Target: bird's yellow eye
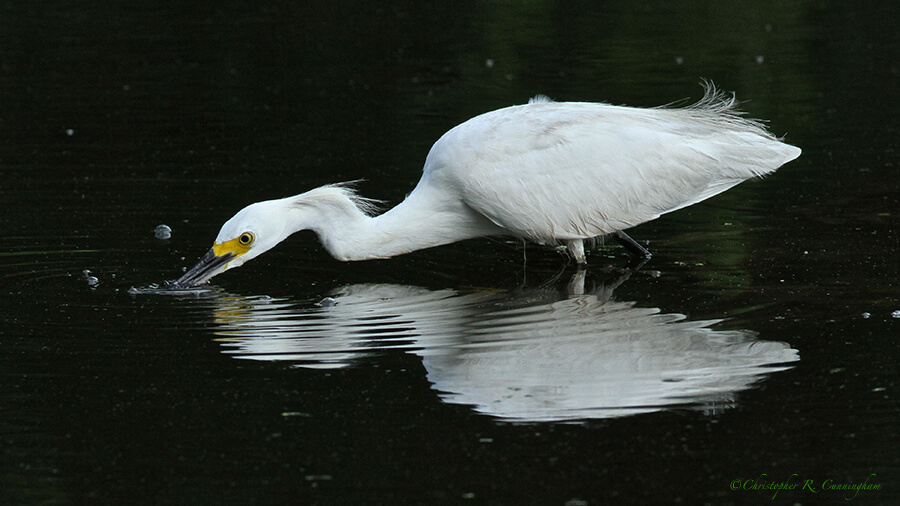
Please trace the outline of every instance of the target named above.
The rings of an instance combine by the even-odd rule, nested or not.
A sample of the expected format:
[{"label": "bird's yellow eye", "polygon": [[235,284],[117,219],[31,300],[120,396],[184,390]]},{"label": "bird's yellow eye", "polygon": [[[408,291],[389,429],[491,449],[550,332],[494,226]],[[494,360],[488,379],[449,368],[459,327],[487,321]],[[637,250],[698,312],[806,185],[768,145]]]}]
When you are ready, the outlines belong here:
[{"label": "bird's yellow eye", "polygon": [[240,235],[238,239],[239,243],[243,246],[251,246],[255,239],[255,235],[251,232],[245,232]]}]

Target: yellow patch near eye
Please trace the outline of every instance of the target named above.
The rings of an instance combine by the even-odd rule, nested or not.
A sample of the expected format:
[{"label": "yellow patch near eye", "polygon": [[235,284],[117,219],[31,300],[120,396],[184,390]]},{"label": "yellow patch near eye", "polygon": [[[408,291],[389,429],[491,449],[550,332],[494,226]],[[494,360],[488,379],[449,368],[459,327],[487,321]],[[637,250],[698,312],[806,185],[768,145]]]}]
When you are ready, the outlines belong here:
[{"label": "yellow patch near eye", "polygon": [[[213,247],[213,251],[216,256],[220,257],[230,253],[236,257],[245,254],[250,248],[250,246],[253,242],[253,235],[249,233],[245,233],[237,238],[220,243],[215,244]],[[249,241],[246,239],[249,234]]]}]

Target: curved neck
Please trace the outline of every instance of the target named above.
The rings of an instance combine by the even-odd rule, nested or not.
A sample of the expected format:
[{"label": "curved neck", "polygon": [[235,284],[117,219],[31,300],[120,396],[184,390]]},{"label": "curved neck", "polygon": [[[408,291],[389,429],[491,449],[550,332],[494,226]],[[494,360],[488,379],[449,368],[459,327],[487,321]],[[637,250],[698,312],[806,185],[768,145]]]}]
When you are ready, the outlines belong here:
[{"label": "curved neck", "polygon": [[379,216],[370,216],[359,205],[366,205],[347,189],[317,202],[312,202],[308,199],[298,200],[295,209],[314,211],[305,213],[307,220],[299,220],[297,230],[309,229],[315,232],[328,252],[338,260],[350,261],[392,257],[421,249],[442,245],[469,238],[500,233],[501,229],[457,200],[443,198],[418,188],[400,204]]}]

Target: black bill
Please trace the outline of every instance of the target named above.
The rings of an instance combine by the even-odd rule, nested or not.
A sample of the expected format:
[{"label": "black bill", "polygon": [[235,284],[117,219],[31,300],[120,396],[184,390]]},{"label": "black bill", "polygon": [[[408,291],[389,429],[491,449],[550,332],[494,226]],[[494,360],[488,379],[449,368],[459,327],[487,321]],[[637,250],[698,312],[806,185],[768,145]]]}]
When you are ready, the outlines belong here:
[{"label": "black bill", "polygon": [[204,283],[217,274],[223,271],[226,264],[236,256],[232,253],[226,253],[221,256],[215,254],[214,249],[210,249],[198,262],[194,267],[187,271],[184,275],[174,282],[172,286],[178,289],[189,288]]}]

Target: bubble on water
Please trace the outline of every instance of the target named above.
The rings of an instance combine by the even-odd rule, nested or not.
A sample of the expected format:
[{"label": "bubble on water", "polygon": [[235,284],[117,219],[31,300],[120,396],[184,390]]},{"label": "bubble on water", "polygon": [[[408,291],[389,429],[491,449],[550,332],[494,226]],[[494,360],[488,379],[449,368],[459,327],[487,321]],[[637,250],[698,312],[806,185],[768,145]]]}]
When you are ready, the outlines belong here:
[{"label": "bubble on water", "polygon": [[330,297],[324,297],[320,302],[316,303],[316,307],[317,306],[325,308],[331,308],[336,306],[337,302],[334,298]]},{"label": "bubble on water", "polygon": [[871,317],[871,314],[868,312],[863,312],[861,316],[863,317],[861,318],[867,319]]},{"label": "bubble on water", "polygon": [[493,68],[495,64],[495,60],[489,58],[485,60],[485,66],[488,68]]},{"label": "bubble on water", "polygon": [[891,313],[892,318],[900,318],[900,310],[896,310]]},{"label": "bubble on water", "polygon": [[680,56],[679,56],[675,58],[675,63],[678,65],[682,65],[684,62],[684,58]]},{"label": "bubble on water", "polygon": [[99,279],[95,276],[92,275],[90,270],[85,269],[82,274],[87,283],[89,287],[93,288],[99,285]]},{"label": "bubble on water", "polygon": [[75,132],[74,129],[66,129],[65,132],[67,136],[73,136]]},{"label": "bubble on water", "polygon": [[171,238],[172,229],[168,226],[164,224],[161,224],[154,229],[154,234],[157,239],[166,240]]},{"label": "bubble on water", "polygon": [[755,60],[757,64],[761,64],[764,63],[764,56],[760,55],[756,56]]}]

